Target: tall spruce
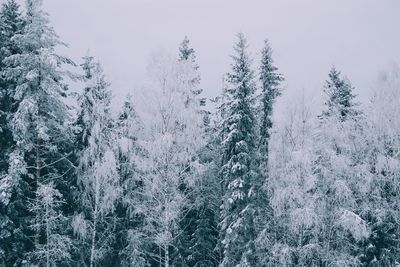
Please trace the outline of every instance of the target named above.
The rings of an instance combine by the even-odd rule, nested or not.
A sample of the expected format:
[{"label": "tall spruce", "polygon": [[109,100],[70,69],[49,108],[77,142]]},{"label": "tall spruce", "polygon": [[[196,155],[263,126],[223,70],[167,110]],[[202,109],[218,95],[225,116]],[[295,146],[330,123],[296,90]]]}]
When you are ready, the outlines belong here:
[{"label": "tall spruce", "polygon": [[84,263],[90,266],[105,265],[109,264],[110,249],[114,241],[114,233],[116,200],[120,197],[121,190],[118,172],[118,163],[116,153],[113,149],[115,145],[115,135],[111,113],[111,92],[108,87],[109,85],[105,79],[101,65],[90,56],[85,56],[82,67],[85,72],[84,80],[85,84],[84,92],[79,97],[80,112],[77,125],[80,129],[77,139],[77,147],[83,149],[78,152],[79,158],[78,179],[81,190],[81,212],[74,217],[73,224],[74,231],[81,241],[81,250]]},{"label": "tall spruce", "polygon": [[[13,145],[13,140],[10,125],[10,121],[11,113],[16,109],[16,102],[13,97],[15,90],[15,82],[11,79],[3,74],[0,77],[0,147],[2,152],[0,156],[0,175],[6,173],[8,166],[8,161],[7,157]],[[0,55],[0,71],[4,71],[8,64],[3,63],[4,59],[18,52],[18,48],[12,38],[22,30],[22,18],[19,9],[19,5],[14,0],[10,0],[2,4],[0,14],[0,40],[1,44]]]},{"label": "tall spruce", "polygon": [[318,201],[315,206],[319,215],[319,220],[322,226],[318,231],[320,252],[323,264],[334,265],[339,263],[343,265],[361,265],[357,244],[361,244],[369,237],[370,233],[363,208],[367,203],[365,195],[366,187],[370,180],[366,156],[369,150],[365,145],[364,134],[365,121],[361,116],[353,92],[353,88],[348,80],[342,77],[336,69],[332,68],[329,74],[329,78],[324,87],[324,91],[327,96],[326,109],[320,117],[321,122],[314,137],[316,158],[313,164],[313,171],[316,177]]},{"label": "tall spruce", "polygon": [[280,84],[284,79],[282,75],[277,72],[278,68],[274,66],[272,56],[272,50],[268,41],[266,39],[264,46],[262,50],[262,54],[260,70],[261,94],[261,111],[260,134],[260,144],[259,148],[261,160],[261,171],[267,175],[268,171],[268,166],[269,140],[271,135],[273,108],[273,106],[277,98],[277,97],[281,95],[281,91]]},{"label": "tall spruce", "polygon": [[[190,41],[186,35],[181,43],[179,49],[179,61],[182,62],[187,65],[194,70],[196,74],[189,82],[191,85],[190,89],[190,93],[195,96],[199,95],[201,94],[203,90],[199,87],[201,78],[199,72],[198,74],[199,67],[196,61],[196,54],[194,49],[190,45]],[[202,99],[199,99],[201,105],[205,105],[205,101],[203,97]],[[188,99],[193,99],[193,96],[188,95]]]},{"label": "tall spruce", "polygon": [[[272,57],[272,50],[269,43],[266,39],[261,54],[261,61],[259,78],[261,83],[261,94],[260,98],[261,104],[261,111],[259,117],[259,137],[258,156],[260,172],[259,179],[254,184],[257,201],[256,210],[257,208],[256,219],[257,235],[261,235],[258,239],[265,239],[266,234],[273,236],[273,224],[274,226],[273,212],[269,200],[272,194],[270,183],[269,166],[270,150],[269,145],[271,136],[271,132],[273,124],[272,120],[273,108],[277,98],[281,95],[281,90],[280,85],[284,80],[283,76],[277,72],[278,68],[274,66],[274,63]],[[268,248],[264,246],[257,246],[259,254],[263,255],[267,253]]]},{"label": "tall spruce", "polygon": [[20,13],[18,4],[14,0],[10,0],[2,4],[0,14],[0,99],[0,192],[0,265],[10,265],[14,261],[17,254],[21,252],[18,246],[21,243],[13,241],[13,234],[15,227],[14,221],[19,219],[18,212],[13,211],[16,203],[20,200],[17,198],[10,198],[13,189],[11,177],[7,175],[10,166],[9,158],[10,154],[15,148],[15,142],[13,138],[11,125],[12,114],[17,107],[17,103],[13,97],[15,92],[15,80],[5,76],[4,72],[8,65],[2,62],[5,58],[18,52],[18,46],[13,42],[12,38],[22,30],[22,18]]},{"label": "tall spruce", "polygon": [[257,169],[255,156],[256,148],[255,118],[253,109],[255,89],[254,73],[251,67],[251,62],[247,50],[247,42],[241,32],[234,47],[235,53],[232,57],[233,61],[231,73],[227,74],[227,85],[225,89],[226,101],[226,116],[223,123],[223,140],[222,145],[223,153],[221,173],[224,193],[221,216],[222,220],[221,224],[223,252],[223,258],[221,266],[257,266],[255,255],[255,249],[254,242],[255,238],[254,213],[254,183],[258,178],[259,174]]},{"label": "tall spruce", "polygon": [[327,96],[327,100],[325,103],[326,109],[321,116],[323,118],[329,117],[335,114],[339,116],[340,120],[342,121],[346,120],[349,116],[354,116],[360,113],[357,109],[358,104],[354,100],[356,96],[353,92],[354,88],[352,86],[350,82],[347,78],[342,78],[340,72],[333,66],[328,74],[329,78],[325,83],[324,87],[324,91]]},{"label": "tall spruce", "polygon": [[[3,79],[15,82],[15,90],[12,97],[18,104],[11,116],[12,131],[13,139],[16,145],[9,157],[9,169],[6,179],[10,180],[10,199],[9,208],[12,208],[13,226],[13,248],[14,264],[23,264],[23,259],[30,264],[34,264],[40,260],[35,254],[41,246],[49,247],[52,239],[55,235],[66,236],[64,231],[54,232],[45,231],[46,226],[37,227],[39,214],[28,207],[35,204],[39,195],[37,193],[40,188],[54,183],[54,193],[59,194],[63,189],[63,180],[71,166],[68,160],[69,155],[65,149],[67,143],[72,139],[66,124],[69,120],[69,111],[63,100],[66,95],[67,87],[63,81],[67,74],[60,68],[64,64],[71,64],[70,60],[57,54],[55,50],[58,45],[62,45],[54,31],[49,24],[47,14],[43,12],[40,0],[26,0],[26,14],[23,19],[24,28],[10,39],[16,46],[16,52],[9,55],[2,62],[7,66],[3,72]],[[59,260],[60,253],[46,262],[53,264]],[[57,212],[62,213],[62,207],[57,207]]]}]

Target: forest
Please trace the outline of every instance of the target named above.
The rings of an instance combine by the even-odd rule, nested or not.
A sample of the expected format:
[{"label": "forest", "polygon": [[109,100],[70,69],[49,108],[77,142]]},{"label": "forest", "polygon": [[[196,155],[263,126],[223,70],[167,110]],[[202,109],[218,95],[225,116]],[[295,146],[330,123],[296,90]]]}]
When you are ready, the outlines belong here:
[{"label": "forest", "polygon": [[117,113],[112,110],[113,93],[99,60],[88,53],[78,63],[58,53],[58,48],[66,45],[55,32],[40,0],[26,0],[22,7],[14,0],[2,2],[0,17],[0,266],[58,266],[251,267],[255,266],[388,267],[400,265],[400,69],[395,67],[382,73],[377,80],[373,97],[361,103],[350,80],[336,67],[327,70],[323,88],[324,104],[316,114],[304,98],[288,108],[289,117],[275,116],[276,101],[286,92],[283,88],[284,76],[274,64],[271,44],[266,40],[263,48],[254,59],[244,34],[238,33],[231,52],[231,68],[227,70],[219,96],[211,99],[204,97],[196,52],[186,36],[174,55],[158,53],[148,65],[148,83],[135,97],[127,96]]}]

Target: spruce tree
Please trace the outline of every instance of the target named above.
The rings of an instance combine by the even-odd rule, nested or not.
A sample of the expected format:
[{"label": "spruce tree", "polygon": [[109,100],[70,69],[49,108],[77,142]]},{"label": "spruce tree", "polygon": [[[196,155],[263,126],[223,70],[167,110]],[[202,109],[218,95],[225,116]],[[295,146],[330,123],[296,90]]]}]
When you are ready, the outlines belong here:
[{"label": "spruce tree", "polygon": [[325,118],[330,117],[336,114],[341,121],[345,120],[349,117],[353,117],[360,114],[357,109],[358,103],[354,102],[356,96],[353,92],[354,89],[351,84],[349,80],[341,77],[341,73],[333,66],[328,74],[329,78],[325,83],[324,87],[324,91],[327,96],[327,100],[325,103],[327,110],[322,113],[321,118]]},{"label": "spruce tree", "polygon": [[11,176],[7,175],[10,167],[10,163],[9,158],[12,152],[15,148],[15,144],[12,133],[11,122],[11,116],[17,107],[17,103],[13,97],[15,90],[15,80],[5,76],[4,72],[7,66],[3,61],[6,57],[10,56],[18,52],[18,47],[11,39],[22,30],[22,18],[20,13],[18,4],[14,0],[10,0],[2,4],[0,14],[0,106],[0,196],[0,265],[9,265],[14,261],[16,256],[19,252],[18,243],[13,241],[13,232],[15,228],[13,221],[18,219],[13,209],[15,202],[21,200],[14,198],[11,199],[12,188],[13,189]]},{"label": "spruce tree", "polygon": [[258,178],[259,175],[256,164],[255,152],[256,148],[255,120],[253,108],[255,89],[254,73],[251,67],[251,62],[247,50],[247,41],[242,34],[238,34],[238,41],[234,47],[235,55],[231,56],[233,60],[231,73],[227,73],[227,88],[225,88],[225,94],[228,98],[225,104],[226,108],[226,116],[223,123],[223,140],[222,145],[223,150],[222,167],[221,172],[224,194],[221,214],[222,218],[221,229],[222,233],[223,255],[223,260],[220,266],[256,266],[255,251],[254,242],[255,238],[254,213],[254,183]]},{"label": "spruce tree", "polygon": [[[194,95],[195,96],[197,96],[201,94],[203,90],[199,87],[201,78],[199,72],[198,74],[199,68],[199,67],[196,60],[196,54],[194,48],[190,47],[190,42],[187,36],[185,36],[183,41],[181,43],[179,49],[179,61],[185,63],[191,69],[192,69],[195,73],[194,77],[189,81],[190,85],[190,93]],[[206,99],[202,98],[197,100],[201,101],[200,102],[200,105],[204,106],[205,104],[205,100]],[[194,97],[189,96],[189,99]]]},{"label": "spruce tree", "polygon": [[200,267],[213,266],[217,266],[219,261],[218,251],[215,249],[218,241],[218,209],[220,198],[220,192],[217,178],[218,176],[218,167],[214,160],[218,159],[218,155],[215,155],[217,151],[211,142],[202,151],[200,155],[201,160],[206,169],[195,189],[194,194],[196,198],[195,204],[196,216],[192,223],[194,224],[194,231],[191,237],[191,245],[190,249],[191,257],[191,266]]},{"label": "spruce tree", "polygon": [[[37,214],[28,208],[36,201],[38,196],[37,191],[41,185],[48,185],[51,181],[54,182],[54,190],[60,192],[64,185],[64,179],[70,168],[67,151],[65,149],[66,145],[71,139],[70,133],[66,125],[69,119],[69,111],[63,101],[66,95],[67,87],[63,81],[67,74],[60,69],[63,64],[70,64],[71,61],[55,53],[55,48],[62,44],[53,30],[49,25],[47,14],[42,11],[41,0],[27,0],[26,5],[26,14],[23,19],[24,28],[11,38],[16,47],[15,52],[7,56],[3,61],[6,66],[2,74],[5,81],[12,81],[15,87],[12,96],[17,105],[10,116],[12,134],[15,146],[9,156],[9,167],[6,179],[10,181],[9,215],[13,222],[13,239],[12,243],[15,259],[14,264],[22,264],[22,259],[29,260],[29,264],[33,264],[39,259],[30,256],[42,245],[48,245],[51,238],[43,228],[35,228]],[[65,235],[64,231],[50,234],[56,234]],[[62,207],[58,207],[58,212],[62,212]]]},{"label": "spruce tree", "polygon": [[1,192],[0,202],[6,203],[8,198],[9,192],[5,189],[10,186],[6,185],[7,181],[5,178],[9,165],[8,157],[15,145],[12,134],[11,123],[11,113],[15,111],[17,104],[13,97],[15,93],[15,80],[5,76],[5,71],[8,64],[3,63],[4,59],[16,53],[18,49],[12,38],[22,30],[22,19],[19,11],[19,7],[15,1],[11,0],[2,4],[0,14],[0,41],[1,45],[0,54],[0,131],[0,148],[2,152],[0,156],[0,182],[2,190],[6,190]]},{"label": "spruce tree", "polygon": [[269,172],[267,167],[268,163],[269,144],[270,134],[271,136],[272,120],[273,106],[275,102],[277,97],[281,95],[281,90],[279,86],[284,79],[282,75],[277,72],[278,68],[274,66],[272,56],[272,50],[270,46],[268,41],[266,39],[264,47],[262,50],[262,54],[260,70],[261,94],[261,113],[259,149],[261,158],[261,170],[265,173]]},{"label": "spruce tree", "polygon": [[79,165],[77,170],[78,182],[80,189],[80,201],[81,212],[74,217],[73,226],[75,232],[82,242],[80,246],[83,260],[91,267],[101,263],[108,264],[106,255],[110,255],[110,249],[114,240],[114,234],[113,229],[115,221],[115,213],[116,201],[120,196],[121,191],[118,170],[118,163],[116,153],[113,149],[115,145],[115,133],[111,116],[111,92],[106,81],[100,64],[94,61],[93,57],[86,56],[82,67],[85,72],[84,80],[85,84],[84,92],[80,95],[79,100],[80,109],[77,124],[80,129],[76,140],[78,149]]},{"label": "spruce tree", "polygon": [[[0,148],[2,152],[0,156],[0,176],[6,172],[8,168],[8,163],[7,156],[10,152],[13,142],[10,126],[10,113],[16,110],[16,102],[13,98],[15,90],[14,80],[8,79],[2,74],[0,78]],[[19,5],[14,0],[10,0],[2,4],[0,15],[0,41],[1,45],[0,54],[0,71],[4,71],[7,66],[8,65],[3,62],[5,58],[17,53],[18,52],[18,48],[12,38],[22,30],[22,19],[19,10]]]},{"label": "spruce tree", "polygon": [[319,245],[324,264],[333,264],[341,259],[344,264],[361,264],[357,245],[366,240],[371,233],[364,214],[363,207],[366,203],[364,183],[369,179],[364,157],[366,153],[363,142],[365,122],[361,116],[353,92],[353,88],[348,80],[342,77],[336,69],[332,68],[329,74],[329,78],[324,87],[324,91],[327,96],[326,109],[320,117],[320,123],[314,138],[316,158],[312,166],[314,174],[317,178],[316,194],[319,195],[319,200],[316,204],[317,211],[321,225],[318,233],[320,241]]},{"label": "spruce tree", "polygon": [[[260,172],[259,179],[254,185],[257,201],[257,217],[256,215],[257,235],[262,231],[263,236],[270,234],[273,235],[273,218],[272,209],[269,200],[271,196],[271,191],[268,162],[269,162],[270,152],[269,145],[271,134],[272,124],[273,106],[278,96],[282,95],[280,85],[284,79],[282,75],[276,72],[279,70],[274,66],[272,56],[272,50],[268,41],[266,39],[261,54],[260,74],[259,78],[261,83],[261,110],[259,120],[259,137],[258,156]],[[261,247],[263,248],[258,247],[259,253],[265,256],[266,252],[264,250],[269,248]],[[264,185],[267,190],[262,190]]]}]

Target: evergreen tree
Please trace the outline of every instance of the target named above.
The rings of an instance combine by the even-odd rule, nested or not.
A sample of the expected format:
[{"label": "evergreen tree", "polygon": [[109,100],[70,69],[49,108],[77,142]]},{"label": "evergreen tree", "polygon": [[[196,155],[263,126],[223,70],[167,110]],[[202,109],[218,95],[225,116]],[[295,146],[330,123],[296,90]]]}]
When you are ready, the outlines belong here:
[{"label": "evergreen tree", "polygon": [[[195,50],[191,47],[190,46],[190,42],[187,36],[185,36],[184,39],[180,45],[179,50],[179,61],[189,65],[189,68],[192,68],[195,72],[196,73],[193,78],[189,81],[190,85],[190,93],[195,96],[197,96],[201,94],[203,90],[199,87],[201,78],[199,73],[198,72],[199,67],[196,61],[196,57]],[[205,104],[205,100],[206,99],[202,98],[197,100],[201,101],[200,102],[200,105],[204,106]],[[194,98],[193,97],[189,95],[188,99]]]},{"label": "evergreen tree", "polygon": [[357,107],[350,82],[340,77],[340,73],[334,67],[329,74],[329,79],[325,85],[324,90],[327,95],[326,109],[320,117],[321,121],[314,139],[316,158],[313,164],[313,171],[317,179],[316,195],[319,201],[315,204],[322,227],[318,230],[320,253],[323,264],[360,265],[359,249],[360,243],[365,241],[370,234],[366,219],[363,213],[363,206],[367,204],[365,196],[365,186],[368,182],[369,177],[366,157],[368,153],[364,143],[364,135],[365,121]]},{"label": "evergreen tree", "polygon": [[[14,112],[16,107],[16,102],[13,98],[15,91],[15,82],[10,79],[6,79],[3,74],[0,78],[0,147],[3,152],[0,156],[0,173],[5,173],[8,168],[8,161],[7,157],[10,152],[12,147],[14,144],[10,127],[10,113]],[[11,39],[22,30],[22,19],[19,10],[19,5],[14,0],[10,0],[2,4],[0,15],[0,40],[1,44],[0,55],[0,70],[3,72],[8,65],[3,62],[5,58],[18,52],[17,44]]]},{"label": "evergreen tree", "polygon": [[191,236],[190,250],[191,260],[191,266],[199,267],[212,266],[217,266],[219,262],[219,257],[218,252],[216,249],[218,238],[218,207],[220,203],[221,196],[220,187],[218,179],[218,171],[219,169],[217,163],[219,158],[218,151],[218,146],[215,139],[208,136],[209,143],[200,151],[200,158],[202,163],[206,169],[194,190],[196,215],[193,221],[192,220],[194,231]]},{"label": "evergreen tree", "polygon": [[82,67],[85,72],[84,78],[86,87],[79,99],[80,111],[77,124],[80,129],[77,139],[77,147],[82,148],[78,153],[79,157],[78,179],[81,190],[81,213],[77,214],[73,221],[73,227],[76,234],[82,241],[81,247],[84,261],[92,267],[101,263],[107,264],[107,256],[110,252],[110,247],[114,240],[115,209],[116,201],[120,196],[121,191],[119,177],[117,169],[118,165],[116,155],[113,149],[115,145],[115,135],[112,123],[110,107],[111,101],[111,94],[100,64],[94,61],[93,57],[86,56]]},{"label": "evergreen tree", "polygon": [[322,113],[321,118],[325,118],[337,114],[340,120],[343,121],[345,120],[350,116],[360,115],[357,109],[358,103],[354,102],[356,96],[353,92],[353,88],[348,79],[344,78],[341,78],[341,72],[337,71],[335,67],[332,67],[328,75],[329,77],[324,86],[324,91],[327,96],[327,100],[325,103],[327,110]]},{"label": "evergreen tree", "polygon": [[259,148],[261,160],[261,169],[266,175],[268,172],[268,167],[267,169],[268,161],[269,141],[271,133],[270,133],[272,126],[272,121],[273,105],[275,102],[277,97],[281,95],[280,83],[284,80],[283,76],[277,72],[278,68],[273,65],[272,50],[267,40],[266,39],[264,47],[262,51],[262,56],[260,70],[261,92],[261,107],[260,138],[260,144]]},{"label": "evergreen tree", "polygon": [[69,119],[69,111],[63,101],[66,95],[67,86],[63,83],[66,73],[60,69],[63,64],[70,64],[71,61],[55,53],[56,46],[62,44],[49,24],[47,16],[41,9],[41,1],[27,0],[26,5],[26,12],[23,29],[11,38],[16,47],[15,53],[7,56],[2,62],[7,66],[3,72],[3,78],[7,81],[14,81],[15,89],[12,96],[17,105],[10,118],[12,134],[15,146],[9,157],[9,167],[6,179],[10,182],[10,189],[8,209],[13,225],[12,254],[17,265],[22,264],[21,260],[28,257],[29,252],[34,252],[42,245],[46,246],[51,237],[45,232],[34,230],[36,214],[29,209],[29,205],[36,201],[39,185],[46,185],[53,181],[55,190],[59,192],[63,189],[64,178],[67,174],[70,167],[68,159],[69,155],[65,149],[67,143],[71,140],[70,133],[66,125]]},{"label": "evergreen tree", "polygon": [[232,57],[233,61],[232,68],[232,72],[228,74],[228,83],[225,93],[228,98],[226,105],[226,115],[223,126],[223,148],[222,169],[221,171],[224,195],[221,214],[222,218],[221,229],[222,233],[223,255],[223,260],[220,266],[256,266],[254,241],[255,237],[254,214],[254,183],[259,176],[256,164],[255,156],[256,148],[255,140],[256,136],[254,124],[255,120],[252,106],[254,102],[255,87],[254,74],[251,68],[251,61],[247,52],[247,43],[243,35],[239,33],[237,42],[234,47],[235,53]]},{"label": "evergreen tree", "polygon": [[362,139],[362,145],[367,148],[362,154],[367,155],[365,161],[370,164],[369,170],[372,176],[369,181],[364,181],[365,185],[369,189],[365,198],[367,204],[363,204],[363,213],[371,230],[371,234],[363,244],[359,252],[361,260],[364,266],[396,266],[400,261],[400,224],[396,223],[400,220],[400,181],[399,177],[400,173],[400,117],[392,114],[398,114],[400,110],[398,103],[400,95],[400,69],[395,66],[389,71],[384,73],[379,79],[375,89],[374,95],[369,104],[366,114],[368,121],[368,128],[364,131],[366,139]]},{"label": "evergreen tree", "polygon": [[15,92],[15,80],[4,76],[4,72],[8,65],[2,62],[6,57],[10,56],[18,52],[17,46],[11,39],[22,30],[22,19],[18,5],[15,1],[11,0],[2,4],[0,14],[0,96],[0,187],[0,265],[10,265],[14,260],[16,255],[12,252],[19,250],[17,244],[13,249],[13,241],[12,243],[14,225],[13,220],[18,219],[13,216],[10,213],[16,199],[10,199],[12,191],[12,182],[11,177],[7,175],[10,165],[9,157],[15,148],[15,144],[12,133],[11,122],[11,116],[17,107],[17,103],[13,97]]},{"label": "evergreen tree", "polygon": [[[257,211],[256,224],[258,233],[262,231],[263,238],[269,233],[273,236],[273,229],[271,229],[273,222],[273,218],[272,209],[269,200],[271,196],[271,192],[268,162],[269,162],[269,144],[271,136],[272,123],[273,107],[277,97],[281,95],[280,83],[284,80],[283,76],[277,72],[278,68],[274,66],[272,56],[272,50],[267,40],[266,40],[261,53],[260,79],[261,85],[261,110],[259,120],[259,142],[258,151],[260,174],[258,181],[255,181],[254,186],[257,199]],[[258,246],[258,249],[261,256],[266,254],[266,247]],[[263,186],[265,186],[266,190],[263,190]]]}]

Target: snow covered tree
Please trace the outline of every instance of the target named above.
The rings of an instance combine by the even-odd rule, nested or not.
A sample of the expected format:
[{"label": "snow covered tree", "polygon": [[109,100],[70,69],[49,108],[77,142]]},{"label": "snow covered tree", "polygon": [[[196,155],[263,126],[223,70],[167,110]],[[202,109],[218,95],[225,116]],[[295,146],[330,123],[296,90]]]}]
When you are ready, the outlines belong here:
[{"label": "snow covered tree", "polygon": [[78,180],[82,191],[81,196],[81,213],[77,214],[73,221],[74,232],[83,240],[83,257],[90,266],[96,266],[100,264],[109,251],[109,247],[114,238],[113,233],[115,221],[115,217],[114,213],[116,201],[120,196],[121,192],[120,183],[118,172],[118,163],[115,152],[112,150],[116,144],[110,109],[111,99],[111,92],[106,81],[100,64],[94,61],[93,57],[88,56],[84,58],[82,66],[85,73],[84,79],[86,84],[83,92],[79,98],[80,112],[78,118],[77,125],[80,129],[77,138],[77,147],[83,149],[78,153],[79,157]]},{"label": "snow covered tree", "polygon": [[368,126],[365,131],[366,137],[363,141],[365,145],[369,148],[368,159],[372,176],[369,186],[368,194],[366,197],[367,202],[363,208],[363,213],[368,222],[371,233],[369,237],[363,245],[360,252],[362,262],[366,266],[396,266],[400,261],[400,228],[398,223],[400,219],[399,207],[400,203],[399,189],[400,185],[399,173],[400,163],[399,153],[400,149],[400,122],[399,117],[393,114],[398,114],[399,110],[398,100],[400,96],[400,70],[398,66],[393,66],[390,70],[383,73],[374,87],[374,93],[366,112],[366,116],[368,119]]},{"label": "snow covered tree", "polygon": [[320,116],[321,120],[315,136],[315,148],[316,158],[314,164],[314,173],[317,178],[317,212],[320,216],[321,227],[318,233],[322,250],[321,254],[324,264],[358,266],[360,262],[357,243],[363,242],[370,234],[363,212],[363,207],[366,203],[368,188],[371,178],[366,157],[369,149],[365,144],[365,120],[354,101],[354,97],[349,81],[339,78],[339,73],[333,68],[329,75],[329,80],[324,88],[328,98],[326,105],[327,110]]},{"label": "snow covered tree", "polygon": [[11,113],[15,111],[17,104],[13,97],[15,90],[15,84],[14,80],[4,78],[4,71],[8,65],[2,62],[5,58],[18,52],[17,46],[11,39],[22,30],[22,19],[18,4],[12,0],[2,3],[0,14],[0,73],[0,152],[0,187],[0,264],[5,265],[10,265],[17,253],[10,252],[18,249],[12,246],[12,234],[14,226],[13,222],[16,218],[9,214],[14,204],[15,198],[10,200],[12,189],[12,182],[8,174],[10,153],[15,149],[15,144],[12,133],[11,124]]},{"label": "snow covered tree", "polygon": [[190,94],[189,96],[188,94],[188,102],[191,98],[191,100],[199,100],[201,105],[205,105],[205,99],[203,98],[201,99],[193,98],[193,95],[196,96],[201,94],[203,90],[199,87],[201,78],[199,73],[198,72],[199,67],[196,61],[196,57],[195,50],[191,47],[190,46],[190,42],[187,36],[185,36],[185,37],[181,44],[179,48],[179,61],[189,66],[189,68],[193,68],[193,70],[195,74],[191,81]]},{"label": "snow covered tree", "polygon": [[[198,160],[197,151],[203,144],[202,123],[201,117],[198,111],[198,101],[187,101],[188,93],[192,87],[192,81],[196,74],[188,65],[180,62],[174,58],[159,54],[149,67],[151,76],[150,86],[146,91],[141,103],[142,117],[144,124],[144,136],[140,143],[145,150],[145,155],[138,164],[143,178],[143,188],[140,193],[143,200],[138,212],[144,215],[148,239],[149,243],[159,248],[150,254],[157,258],[163,266],[169,267],[171,263],[170,253],[174,239],[183,231],[179,227],[179,221],[186,216],[182,212],[187,205],[189,192],[183,192],[182,187],[191,188],[201,169]],[[159,249],[159,255],[155,255]]]},{"label": "snow covered tree", "polygon": [[143,133],[143,125],[136,111],[132,97],[128,95],[118,116],[116,123],[118,155],[119,166],[118,170],[121,182],[122,192],[122,197],[118,202],[116,210],[117,222],[114,231],[116,234],[116,247],[113,249],[120,252],[114,255],[116,261],[121,263],[125,266],[144,266],[146,262],[142,244],[143,234],[143,219],[136,211],[136,207],[141,198],[138,192],[142,190],[143,182],[137,164],[138,158],[144,156],[143,150],[138,142]]},{"label": "snow covered tree", "polygon": [[60,207],[63,203],[62,195],[58,190],[54,188],[54,184],[51,182],[47,184],[39,184],[36,193],[36,197],[30,208],[35,215],[35,223],[33,226],[37,235],[44,240],[38,244],[33,252],[29,254],[30,262],[33,262],[39,266],[44,266],[48,267],[53,266],[58,266],[69,262],[71,257],[70,253],[72,246],[72,241],[66,232],[67,232],[69,220],[60,211]]},{"label": "snow covered tree", "polygon": [[[174,241],[174,248],[172,254],[173,262],[171,263],[175,266],[190,266],[194,264],[194,260],[192,256],[195,252],[192,250],[194,245],[196,242],[193,237],[196,227],[196,221],[198,218],[199,208],[195,203],[200,196],[196,193],[202,190],[198,188],[199,184],[194,185],[190,188],[186,185],[182,184],[180,188],[182,192],[186,195],[188,201],[183,211],[184,215],[179,224],[182,231]],[[196,59],[195,50],[189,45],[189,40],[186,36],[179,47],[179,59],[180,63],[185,65],[187,69],[192,69],[194,77],[190,81],[191,85],[189,89],[190,91],[187,102],[196,101],[200,106],[204,106],[206,102],[204,98],[200,98],[202,90],[199,88],[200,82],[200,75],[198,71],[199,68]],[[207,115],[207,111],[197,108],[199,113],[205,118]]]},{"label": "snow covered tree", "polygon": [[[254,187],[257,192],[257,208],[258,210],[256,220],[257,228],[263,230],[263,235],[272,230],[267,228],[271,226],[272,216],[272,211],[269,200],[271,196],[271,189],[269,183],[270,178],[269,175],[268,163],[269,159],[269,144],[271,135],[273,106],[277,98],[281,93],[280,83],[284,80],[283,76],[277,72],[278,68],[274,66],[272,56],[272,50],[267,40],[266,39],[262,52],[260,71],[261,93],[260,98],[261,106],[259,118],[259,141],[258,151],[260,174],[258,182],[254,182]],[[259,252],[264,256],[265,252]]]},{"label": "snow covered tree", "polygon": [[[312,137],[315,135],[314,129],[315,121],[311,108],[314,104],[306,100],[303,92],[303,97],[295,96],[296,102],[288,102],[291,108],[283,112],[279,121],[274,126],[274,130],[271,136],[271,141],[269,157],[270,176],[269,185],[271,193],[271,205],[273,209],[273,216],[267,227],[260,233],[257,239],[257,248],[266,254],[259,256],[263,266],[319,266],[320,258],[318,240],[315,236],[319,225],[319,217],[315,205],[316,177],[313,172],[313,167],[315,156],[313,147],[314,141]],[[297,99],[303,99],[299,104]]]},{"label": "snow covered tree", "polygon": [[226,115],[224,119],[222,132],[223,138],[222,146],[223,152],[221,175],[223,186],[223,201],[221,214],[222,218],[221,226],[223,250],[223,260],[220,266],[257,266],[254,241],[255,237],[254,215],[255,211],[254,202],[255,198],[254,189],[255,183],[259,177],[259,172],[256,165],[255,120],[253,108],[255,89],[254,73],[251,67],[251,62],[247,50],[247,41],[240,32],[237,42],[234,47],[235,55],[232,56],[233,61],[231,73],[227,73],[227,86],[224,91],[228,98],[226,105]]},{"label": "snow covered tree", "polygon": [[[14,82],[10,79],[6,79],[3,74],[0,78],[0,134],[1,132],[0,143],[1,151],[5,151],[0,156],[0,173],[5,173],[8,168],[8,161],[7,157],[13,145],[13,140],[9,121],[11,112],[15,111],[16,104],[13,98],[15,87]],[[0,40],[1,44],[0,55],[0,70],[3,72],[8,66],[2,61],[7,57],[16,53],[17,53],[17,45],[13,42],[12,38],[22,30],[22,19],[19,10],[19,6],[14,0],[10,0],[2,4],[0,15]]]},{"label": "snow covered tree", "polygon": [[214,140],[211,140],[207,146],[203,148],[200,154],[200,159],[202,163],[206,168],[200,180],[196,185],[194,189],[195,203],[196,216],[192,222],[194,230],[190,238],[190,243],[191,247],[189,249],[191,266],[199,267],[212,266],[217,266],[219,261],[218,251],[216,249],[218,238],[218,207],[220,203],[220,185],[218,179],[218,167],[217,160],[219,155],[215,154],[219,151],[215,149]]},{"label": "snow covered tree", "polygon": [[266,39],[262,53],[261,64],[260,69],[261,95],[261,110],[260,135],[260,144],[259,148],[261,160],[261,170],[267,174],[268,170],[267,166],[268,164],[268,156],[269,146],[268,146],[271,133],[270,133],[272,126],[272,120],[273,104],[275,103],[276,99],[281,93],[280,83],[284,80],[283,76],[277,72],[278,68],[273,65],[272,50],[268,41]]},{"label": "snow covered tree", "polygon": [[326,82],[324,87],[324,91],[327,96],[327,100],[325,104],[327,110],[322,113],[321,118],[332,116],[334,114],[338,114],[341,121],[346,120],[347,117],[357,115],[359,111],[357,109],[358,103],[354,102],[356,95],[354,95],[352,86],[347,78],[341,78],[341,72],[337,71],[335,67],[332,67],[329,73],[329,78]]},{"label": "snow covered tree", "polygon": [[[15,259],[17,266],[26,256],[28,251],[34,251],[39,245],[45,245],[49,239],[43,238],[41,233],[35,233],[30,227],[34,222],[35,215],[28,208],[28,202],[35,201],[39,184],[46,185],[53,181],[55,190],[61,190],[64,178],[71,166],[68,160],[68,154],[64,147],[71,139],[70,132],[66,126],[69,119],[69,111],[63,101],[66,95],[67,88],[63,81],[67,74],[60,68],[64,64],[71,64],[70,60],[55,53],[55,49],[58,45],[62,45],[54,31],[49,25],[47,14],[42,11],[41,1],[27,0],[26,5],[26,14],[23,19],[24,28],[10,39],[16,46],[15,52],[8,55],[3,61],[6,67],[2,74],[4,80],[11,81],[15,87],[12,98],[18,104],[10,116],[11,128],[15,146],[9,157],[9,167],[7,175],[4,179],[9,181],[9,201],[8,208],[12,217],[14,237],[13,242]],[[38,238],[33,238],[33,233]]]}]

